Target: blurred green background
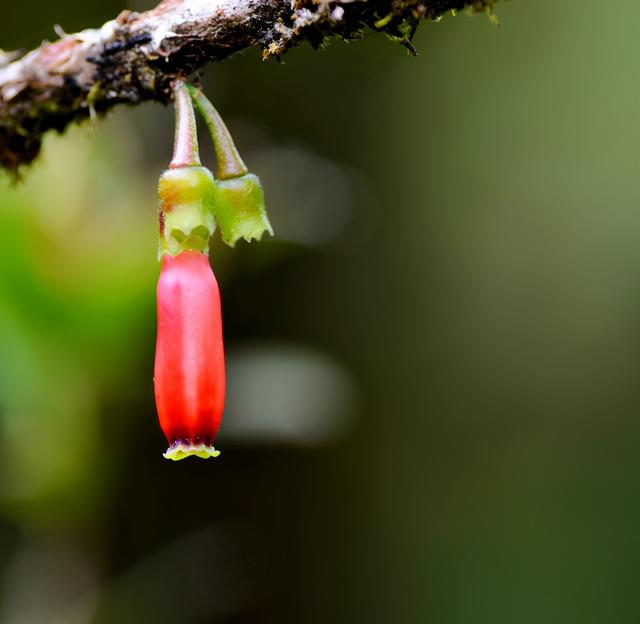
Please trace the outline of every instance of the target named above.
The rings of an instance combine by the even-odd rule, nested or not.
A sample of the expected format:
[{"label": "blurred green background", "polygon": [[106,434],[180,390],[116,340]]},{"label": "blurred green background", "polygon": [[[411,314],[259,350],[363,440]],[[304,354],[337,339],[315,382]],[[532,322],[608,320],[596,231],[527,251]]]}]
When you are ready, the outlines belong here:
[{"label": "blurred green background", "polygon": [[[276,238],[230,250],[215,241],[211,258],[221,286],[229,370],[229,398],[216,461],[167,462],[153,404],[154,292],[156,277],[156,180],[170,157],[172,114],[158,104],[119,110],[103,121],[48,138],[42,157],[18,187],[0,183],[0,623],[17,624],[105,622],[219,623],[343,622],[461,624],[614,624],[638,621],[640,606],[635,582],[640,559],[640,182],[639,4],[630,0],[516,0],[496,4],[500,28],[481,17],[459,16],[423,26],[416,37],[417,59],[380,35],[316,52],[306,47],[266,64],[254,50],[208,68],[202,83],[227,120],[250,167],[262,177]],[[69,32],[105,21],[124,8],[143,10],[153,3],[31,1],[3,11],[0,48],[34,47],[59,23]],[[211,164],[212,148],[203,135],[203,156]]]}]

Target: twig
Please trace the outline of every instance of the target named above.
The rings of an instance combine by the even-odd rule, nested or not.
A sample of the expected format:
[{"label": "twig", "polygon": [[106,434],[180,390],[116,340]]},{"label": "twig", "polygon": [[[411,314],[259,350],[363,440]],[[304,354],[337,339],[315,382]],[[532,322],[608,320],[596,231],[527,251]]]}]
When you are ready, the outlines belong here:
[{"label": "twig", "polygon": [[221,60],[247,47],[261,46],[264,58],[278,57],[300,42],[307,41],[317,47],[333,36],[348,39],[359,36],[367,29],[382,31],[411,49],[411,36],[422,19],[436,19],[446,12],[466,7],[473,12],[490,11],[494,0],[164,0],[153,10],[143,13],[124,12],[98,29],[91,29],[68,35],[58,28],[59,40],[47,43],[15,60],[16,54],[0,52],[0,166],[15,174],[38,155],[43,134],[50,129],[63,130],[70,122],[105,112],[120,103],[136,104],[150,100],[166,102],[170,97],[172,82],[185,77],[211,60]]}]

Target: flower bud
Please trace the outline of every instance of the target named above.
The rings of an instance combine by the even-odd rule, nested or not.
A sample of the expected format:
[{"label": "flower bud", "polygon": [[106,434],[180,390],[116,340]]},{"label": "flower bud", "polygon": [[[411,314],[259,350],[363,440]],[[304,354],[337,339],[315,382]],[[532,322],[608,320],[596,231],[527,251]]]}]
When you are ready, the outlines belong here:
[{"label": "flower bud", "polygon": [[161,427],[170,445],[164,457],[175,461],[192,455],[204,458],[219,456],[213,444],[221,420],[225,396],[225,373],[220,299],[218,286],[206,254],[188,250],[175,255],[163,254],[161,272],[157,287],[157,307],[158,321],[154,377],[155,399]]},{"label": "flower bud", "polygon": [[221,198],[212,207],[220,229],[222,240],[232,248],[240,237],[249,242],[254,239],[259,240],[264,232],[274,235],[266,211],[263,191],[259,178],[248,171],[223,120],[213,105],[199,89],[188,84],[187,88],[195,105],[207,124],[213,141],[217,160],[216,183],[226,201]]},{"label": "flower bud", "polygon": [[250,172],[239,177],[217,181],[218,188],[223,192],[225,201],[219,201],[215,209],[216,219],[220,228],[221,236],[225,243],[233,247],[239,238],[244,238],[248,243],[253,239],[259,240],[264,232],[274,234],[266,213],[263,190],[258,177]]}]

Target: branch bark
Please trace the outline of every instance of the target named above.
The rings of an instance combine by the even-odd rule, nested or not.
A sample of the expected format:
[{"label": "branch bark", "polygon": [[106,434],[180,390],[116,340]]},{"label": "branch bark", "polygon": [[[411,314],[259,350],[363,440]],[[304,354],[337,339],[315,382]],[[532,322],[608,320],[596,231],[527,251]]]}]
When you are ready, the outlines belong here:
[{"label": "branch bark", "polygon": [[98,29],[90,29],[74,34],[60,33],[60,40],[44,44],[14,61],[19,54],[0,53],[0,166],[15,174],[38,156],[43,134],[50,129],[61,131],[71,122],[105,112],[120,103],[137,104],[150,100],[165,102],[169,99],[173,80],[185,77],[211,60],[221,60],[247,47],[261,46],[264,58],[278,57],[303,40],[317,46],[333,35],[346,39],[358,37],[367,29],[384,32],[412,50],[411,36],[422,19],[436,19],[449,10],[490,11],[495,0],[163,0],[155,9],[142,13],[124,12]]}]

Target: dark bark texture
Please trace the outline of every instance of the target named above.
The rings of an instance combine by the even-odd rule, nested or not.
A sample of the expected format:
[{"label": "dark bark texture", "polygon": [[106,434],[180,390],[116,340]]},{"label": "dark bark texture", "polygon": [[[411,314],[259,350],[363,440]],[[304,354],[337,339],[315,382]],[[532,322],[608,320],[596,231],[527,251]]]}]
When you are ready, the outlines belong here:
[{"label": "dark bark texture", "polygon": [[352,39],[369,30],[384,32],[412,51],[411,38],[421,20],[438,18],[446,12],[462,10],[491,13],[494,0],[348,0],[331,2],[323,0],[164,0],[155,9],[142,13],[124,12],[98,29],[90,29],[74,34],[59,33],[60,38],[25,54],[0,52],[0,166],[14,174],[33,161],[39,152],[43,134],[50,129],[61,131],[71,122],[102,113],[121,103],[136,104],[149,100],[169,101],[173,81],[184,78],[210,61],[218,61],[250,46],[261,46],[264,58],[277,57],[304,40],[316,47],[333,38]]}]

